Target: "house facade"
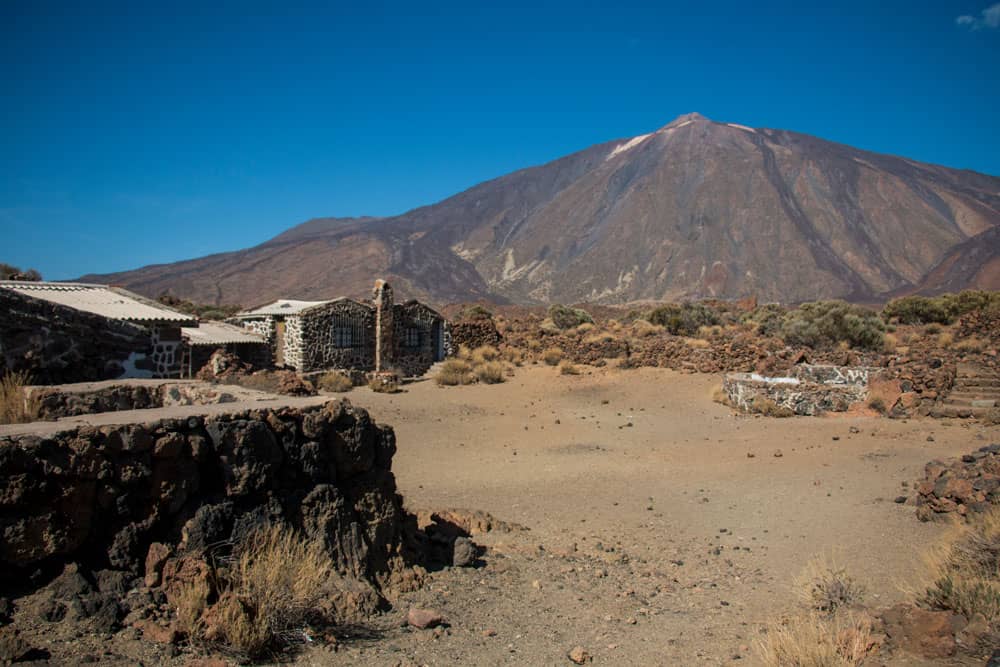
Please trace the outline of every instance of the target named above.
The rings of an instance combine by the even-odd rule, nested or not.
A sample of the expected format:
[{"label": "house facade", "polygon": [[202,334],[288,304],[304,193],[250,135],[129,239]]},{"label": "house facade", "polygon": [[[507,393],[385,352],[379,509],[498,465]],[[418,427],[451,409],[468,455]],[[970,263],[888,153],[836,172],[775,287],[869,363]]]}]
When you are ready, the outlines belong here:
[{"label": "house facade", "polygon": [[173,378],[180,376],[184,346],[180,328],[199,326],[197,319],[125,290],[105,285],[54,282],[0,281],[0,371],[28,371],[36,383],[54,384],[137,377],[154,378]]},{"label": "house facade", "polygon": [[333,369],[369,371],[394,371],[404,376],[415,376],[424,374],[433,363],[444,358],[449,348],[447,323],[438,312],[416,301],[394,304],[392,286],[380,279],[375,285],[371,302],[342,298],[320,302],[280,300],[236,316],[235,321],[264,336],[272,344],[276,365],[288,367],[303,373]]}]

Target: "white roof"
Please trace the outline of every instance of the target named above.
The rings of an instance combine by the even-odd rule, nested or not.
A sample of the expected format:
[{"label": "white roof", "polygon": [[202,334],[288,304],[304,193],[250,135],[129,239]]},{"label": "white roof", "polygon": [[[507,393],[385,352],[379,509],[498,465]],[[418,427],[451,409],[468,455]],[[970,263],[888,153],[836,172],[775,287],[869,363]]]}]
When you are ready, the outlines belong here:
[{"label": "white roof", "polygon": [[193,316],[178,312],[153,301],[119,288],[102,285],[75,283],[16,281],[0,281],[0,288],[7,289],[35,298],[113,319],[134,322],[175,322],[197,326],[197,319]]},{"label": "white roof", "polygon": [[327,303],[329,301],[308,301],[284,299],[280,299],[252,310],[240,313],[235,317],[244,318],[259,316],[278,315],[295,315],[309,308]]},{"label": "white roof", "polygon": [[266,344],[265,338],[244,328],[220,322],[210,321],[200,321],[198,328],[188,327],[182,327],[182,336],[191,346],[206,345],[218,345],[240,343],[253,343]]}]

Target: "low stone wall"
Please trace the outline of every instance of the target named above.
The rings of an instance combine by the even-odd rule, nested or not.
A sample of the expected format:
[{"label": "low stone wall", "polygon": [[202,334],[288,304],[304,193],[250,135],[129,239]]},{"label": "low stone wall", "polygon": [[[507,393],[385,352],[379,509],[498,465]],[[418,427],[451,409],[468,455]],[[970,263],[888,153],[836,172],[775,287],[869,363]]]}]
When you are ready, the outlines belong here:
[{"label": "low stone wall", "polygon": [[[771,401],[779,407],[787,408],[797,415],[814,415],[826,412],[844,412],[853,404],[864,400],[867,394],[867,385],[871,370],[866,368],[839,368],[828,366],[817,366],[801,365],[792,373],[802,377],[787,377],[771,378],[749,373],[732,373],[725,376],[723,389],[731,406],[745,412],[756,412],[754,403],[760,399]],[[830,380],[823,382],[816,380]]]},{"label": "low stone wall", "polygon": [[450,323],[451,353],[456,353],[461,345],[473,349],[483,346],[498,346],[503,339],[492,319],[478,319],[474,320],[464,320]]},{"label": "low stone wall", "polygon": [[12,290],[0,290],[0,375],[6,370],[30,372],[34,382],[48,384],[104,380],[125,377],[152,377],[160,364],[166,364],[167,343],[163,343],[163,359],[154,359],[154,349],[150,331],[142,327],[84,312],[49,302],[24,296]]},{"label": "low stone wall", "polygon": [[234,402],[236,397],[215,387],[185,383],[169,383],[156,385],[123,384],[98,387],[91,390],[75,390],[71,387],[33,387],[31,393],[39,401],[39,418],[43,420],[54,420],[65,417],[87,414],[156,408],[178,405],[201,405]]},{"label": "low stone wall", "polygon": [[1000,445],[994,442],[960,458],[932,461],[925,466],[924,478],[915,484],[917,516],[923,522],[953,513],[963,516],[973,513],[987,511],[1000,503]]},{"label": "low stone wall", "polygon": [[376,424],[367,413],[342,400],[320,406],[246,411],[221,416],[168,419],[145,424],[77,428],[46,437],[23,435],[0,438],[0,586],[6,592],[22,588],[33,571],[57,573],[70,562],[92,572],[118,572],[126,578],[149,575],[147,555],[157,551],[159,568],[170,554],[200,557],[237,539],[264,522],[284,522],[323,542],[342,573],[377,589],[404,563],[404,521],[416,521],[404,513],[390,465],[396,448],[393,429]]}]

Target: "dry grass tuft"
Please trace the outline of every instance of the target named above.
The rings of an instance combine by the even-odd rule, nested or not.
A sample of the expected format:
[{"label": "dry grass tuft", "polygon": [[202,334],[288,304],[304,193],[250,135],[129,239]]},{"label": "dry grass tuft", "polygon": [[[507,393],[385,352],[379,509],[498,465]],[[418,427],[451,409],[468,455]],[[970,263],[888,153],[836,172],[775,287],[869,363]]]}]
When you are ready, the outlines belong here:
[{"label": "dry grass tuft", "polygon": [[785,406],[780,406],[772,400],[762,396],[756,396],[753,400],[750,406],[751,412],[770,417],[782,418],[786,418],[794,416],[794,410]]},{"label": "dry grass tuft", "polygon": [[558,364],[563,359],[564,353],[562,349],[557,347],[553,347],[545,350],[542,354],[542,359],[547,365],[554,366]]},{"label": "dry grass tuft", "polygon": [[893,353],[897,351],[898,345],[898,339],[895,335],[891,333],[886,333],[883,339],[883,351],[887,353]]},{"label": "dry grass tuft", "polygon": [[579,375],[581,372],[579,368],[569,360],[565,360],[559,365],[560,370],[560,374],[565,375]]},{"label": "dry grass tuft", "polygon": [[6,372],[0,380],[0,424],[27,423],[37,420],[40,406],[36,398],[26,392],[26,387],[31,385],[31,376],[27,371]]},{"label": "dry grass tuft", "polygon": [[931,576],[932,582],[923,594],[920,601],[935,609],[952,611],[970,618],[981,613],[989,624],[992,631],[1000,631],[1000,507],[993,507],[988,511],[975,517],[968,525],[955,528],[950,536],[925,557]]},{"label": "dry grass tuft", "polygon": [[937,345],[944,349],[948,349],[953,345],[954,341],[954,335],[949,332],[943,332],[938,335],[937,340]]},{"label": "dry grass tuft", "polygon": [[686,337],[682,339],[685,344],[692,348],[699,349],[706,349],[711,347],[711,343],[707,340],[700,338],[694,338]]},{"label": "dry grass tuft", "polygon": [[756,647],[762,662],[770,667],[857,667],[871,654],[878,649],[879,643],[873,630],[875,621],[867,614],[844,613],[832,615],[811,614],[771,622],[767,627],[765,636],[756,642]]},{"label": "dry grass tuft", "polygon": [[801,596],[806,603],[815,610],[830,613],[834,613],[843,608],[848,608],[861,602],[865,590],[830,558],[818,558],[810,561],[796,582]]},{"label": "dry grass tuft", "polygon": [[234,554],[222,585],[219,600],[213,611],[218,614],[214,637],[232,649],[253,658],[262,655],[271,649],[285,645],[316,617],[322,616],[321,603],[336,592],[337,572],[321,541],[304,539],[292,529],[281,526],[269,526],[252,533]]},{"label": "dry grass tuft", "polygon": [[388,373],[380,373],[372,376],[368,383],[369,388],[374,392],[379,393],[398,393],[401,391],[400,382],[398,376]]},{"label": "dry grass tuft", "polygon": [[728,394],[724,391],[723,387],[720,383],[713,388],[711,396],[713,401],[720,404],[728,406],[730,405]]},{"label": "dry grass tuft", "polygon": [[986,347],[986,343],[978,338],[973,336],[961,340],[953,345],[953,349],[959,352],[968,353],[981,353]]},{"label": "dry grass tuft", "polygon": [[642,319],[637,319],[632,324],[632,332],[634,336],[641,338],[655,335],[664,332],[664,327],[650,323],[649,321]]},{"label": "dry grass tuft", "polygon": [[575,333],[578,335],[583,335],[588,333],[594,329],[595,325],[591,322],[585,322],[578,325],[575,329]]},{"label": "dry grass tuft", "polygon": [[475,365],[498,360],[500,357],[500,352],[495,347],[489,346],[481,346],[474,349],[469,356],[468,359]]},{"label": "dry grass tuft", "polygon": [[471,364],[464,359],[458,358],[452,358],[444,361],[435,378],[436,383],[441,386],[452,386],[472,384],[476,379]]},{"label": "dry grass tuft", "polygon": [[504,382],[506,378],[505,369],[504,365],[497,361],[490,361],[475,366],[474,370],[476,378],[481,382],[487,384],[496,384]]},{"label": "dry grass tuft", "polygon": [[583,340],[584,343],[589,345],[602,344],[613,342],[617,340],[616,336],[609,332],[601,332],[585,337]]},{"label": "dry grass tuft", "polygon": [[867,404],[869,408],[881,414],[886,414],[887,408],[884,398],[876,396],[870,399]]},{"label": "dry grass tuft", "polygon": [[323,374],[316,381],[317,388],[324,391],[339,393],[350,391],[353,387],[353,383],[349,377],[343,373],[334,371]]},{"label": "dry grass tuft", "polygon": [[501,356],[507,362],[515,366],[519,367],[523,365],[525,358],[525,354],[523,350],[515,347],[508,346],[503,349]]}]

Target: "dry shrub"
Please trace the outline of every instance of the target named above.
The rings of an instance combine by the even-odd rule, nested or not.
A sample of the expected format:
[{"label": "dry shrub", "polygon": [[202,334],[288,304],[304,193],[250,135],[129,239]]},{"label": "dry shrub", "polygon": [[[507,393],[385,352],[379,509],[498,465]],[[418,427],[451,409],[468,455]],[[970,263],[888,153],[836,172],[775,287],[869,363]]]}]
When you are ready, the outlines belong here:
[{"label": "dry shrub", "polygon": [[617,339],[611,332],[602,332],[588,336],[583,339],[584,343],[589,345],[604,344],[616,341]]},{"label": "dry shrub", "polygon": [[495,347],[489,346],[481,346],[474,349],[468,358],[470,359],[472,363],[477,365],[496,360],[500,358],[500,352]]},{"label": "dry shrub", "polygon": [[468,361],[460,358],[452,358],[443,362],[435,378],[437,384],[443,386],[448,386],[467,385],[472,383],[476,380],[471,367]]},{"label": "dry shrub", "polygon": [[712,400],[717,403],[728,406],[730,406],[729,397],[721,384],[715,386],[712,391]]},{"label": "dry shrub", "polygon": [[892,353],[897,351],[898,339],[895,335],[891,333],[886,333],[883,339],[883,351],[887,353]]},{"label": "dry shrub", "polygon": [[368,383],[369,388],[374,392],[379,393],[398,393],[401,391],[399,379],[397,375],[390,373],[379,373],[372,376]]},{"label": "dry shrub", "polygon": [[806,603],[815,610],[830,613],[834,613],[841,609],[860,603],[864,594],[864,589],[850,576],[830,558],[818,558],[810,561],[796,582],[801,596]]},{"label": "dry shrub", "polygon": [[622,323],[615,319],[609,319],[606,323],[607,328],[612,331],[616,332],[620,331],[623,327]]},{"label": "dry shrub", "polygon": [[583,335],[593,330],[596,326],[591,322],[584,322],[576,327],[574,331],[578,335]]},{"label": "dry shrub", "polygon": [[0,380],[0,424],[27,423],[37,420],[40,407],[37,398],[26,391],[26,387],[31,385],[31,376],[27,371],[6,372]]},{"label": "dry shrub", "polygon": [[190,638],[199,638],[203,636],[205,625],[201,619],[207,607],[210,589],[206,581],[201,579],[196,579],[190,583],[185,584],[171,600],[175,605],[175,613],[178,630]]},{"label": "dry shrub", "polygon": [[558,364],[563,359],[564,353],[562,349],[557,347],[553,347],[545,350],[542,354],[542,359],[547,365],[554,366]]},{"label": "dry shrub", "polygon": [[921,597],[921,602],[935,609],[952,611],[971,619],[975,614],[982,614],[990,626],[991,631],[1000,631],[1000,507],[993,507],[988,511],[973,518],[968,525],[955,528],[949,536],[925,558],[931,574],[931,583]]},{"label": "dry shrub", "polygon": [[937,342],[938,346],[944,349],[948,349],[953,345],[954,341],[954,335],[949,332],[943,332],[938,335]]},{"label": "dry shrub", "polygon": [[723,327],[719,325],[703,325],[698,328],[696,336],[699,338],[709,338],[721,335],[723,332]]},{"label": "dry shrub", "polygon": [[968,337],[954,344],[953,349],[960,352],[967,353],[980,353],[985,349],[986,345],[983,341],[975,337]]},{"label": "dry shrub", "polygon": [[885,414],[887,409],[885,401],[882,397],[877,396],[871,398],[868,402],[868,407],[873,410],[881,414]]},{"label": "dry shrub", "polygon": [[333,371],[324,374],[316,380],[317,388],[324,391],[338,393],[350,391],[353,387],[353,383],[349,377],[345,374],[337,371]]},{"label": "dry shrub", "polygon": [[632,324],[632,333],[637,337],[646,337],[658,334],[664,331],[664,327],[655,325],[644,319],[637,319]]},{"label": "dry shrub", "polygon": [[752,412],[770,417],[782,418],[786,418],[794,416],[794,411],[790,408],[778,405],[776,402],[763,396],[756,396],[751,403],[750,407]]},{"label": "dry shrub", "polygon": [[539,326],[539,330],[544,334],[551,335],[556,335],[561,333],[561,329],[549,318],[545,318]]},{"label": "dry shrub", "polygon": [[460,359],[471,361],[472,355],[472,351],[464,344],[459,346],[459,348],[455,356]]},{"label": "dry shrub", "polygon": [[773,622],[768,625],[764,637],[755,641],[758,654],[764,664],[773,667],[855,667],[862,664],[866,657],[877,650],[879,643],[873,630],[875,621],[866,613],[843,613],[831,615],[822,615],[814,613]]},{"label": "dry shrub", "polygon": [[481,363],[475,367],[475,376],[481,382],[487,384],[495,384],[505,382],[505,368],[503,364],[495,361]]},{"label": "dry shrub", "polygon": [[537,352],[541,350],[543,346],[542,342],[536,339],[529,339],[526,343],[528,350],[532,352]]},{"label": "dry shrub", "polygon": [[523,365],[525,359],[525,355],[523,351],[515,347],[508,347],[503,348],[502,354],[502,358],[509,363],[515,366],[519,367]]},{"label": "dry shrub", "polygon": [[580,369],[569,360],[565,360],[559,365],[560,370],[560,374],[565,375],[578,375],[581,373]]},{"label": "dry shrub", "polygon": [[220,587],[220,598],[212,610],[217,616],[214,638],[236,651],[252,658],[291,643],[311,621],[324,617],[321,604],[336,592],[338,579],[335,566],[320,540],[306,540],[290,528],[273,525],[254,531],[235,551]]},{"label": "dry shrub", "polygon": [[693,338],[687,337],[682,339],[685,344],[692,348],[699,349],[706,349],[711,347],[711,343],[707,340],[700,338]]}]

